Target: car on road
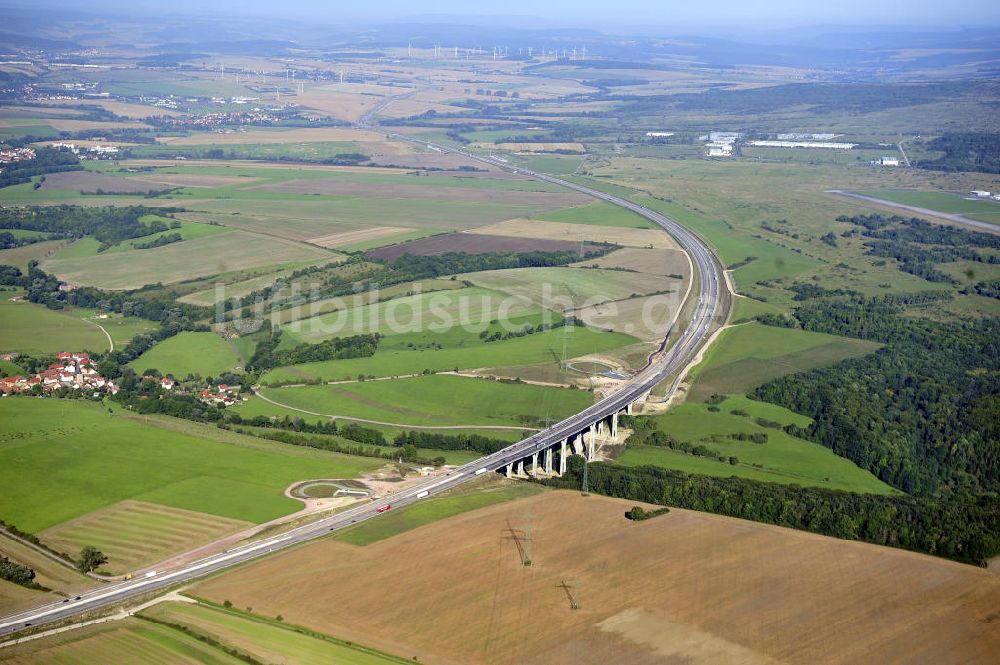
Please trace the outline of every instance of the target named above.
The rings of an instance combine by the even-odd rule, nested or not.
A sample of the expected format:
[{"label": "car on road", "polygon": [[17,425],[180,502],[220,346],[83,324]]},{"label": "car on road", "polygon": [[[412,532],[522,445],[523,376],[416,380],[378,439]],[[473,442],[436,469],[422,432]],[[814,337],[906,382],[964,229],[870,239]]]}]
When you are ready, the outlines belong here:
[{"label": "car on road", "polygon": [[391,504],[387,504],[376,509],[376,513],[383,513],[391,509]]}]

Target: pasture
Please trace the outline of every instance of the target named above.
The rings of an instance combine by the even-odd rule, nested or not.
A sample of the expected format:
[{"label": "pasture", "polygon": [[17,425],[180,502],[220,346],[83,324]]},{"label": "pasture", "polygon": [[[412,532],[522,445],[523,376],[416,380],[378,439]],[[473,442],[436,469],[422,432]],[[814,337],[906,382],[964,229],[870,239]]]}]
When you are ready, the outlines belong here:
[{"label": "pasture", "polygon": [[525,298],[513,298],[491,289],[470,287],[461,289],[414,294],[365,304],[370,299],[363,294],[340,300],[341,309],[329,313],[294,321],[284,328],[300,341],[317,342],[330,337],[372,332],[391,334],[446,331],[459,326],[477,331],[487,326],[491,320],[523,315],[537,309]]},{"label": "pasture", "polygon": [[[433,372],[528,365],[558,365],[563,359],[564,349],[566,359],[588,354],[606,352],[635,343],[635,338],[621,333],[608,333],[580,327],[567,327],[497,342],[483,343],[476,334],[459,331],[460,335],[453,335],[454,331],[438,334],[432,331],[417,335],[401,335],[389,337],[380,344],[381,348],[373,357],[308,363],[277,368],[261,376],[262,384],[298,383],[318,380],[329,381],[350,380],[360,375],[383,377],[423,373],[426,369]],[[438,342],[443,348],[429,347]]]},{"label": "pasture", "polygon": [[872,342],[800,330],[765,326],[755,322],[736,326],[722,332],[716,342],[706,352],[703,362],[693,368],[690,374],[692,385],[688,393],[688,399],[702,400],[713,394],[728,394],[743,393],[765,382],[785,375],[832,364],[848,358],[863,356],[874,352],[880,345]]},{"label": "pasture", "polygon": [[593,402],[590,392],[525,384],[500,383],[496,381],[439,374],[407,378],[328,385],[316,385],[263,389],[261,395],[288,407],[325,416],[347,416],[403,425],[467,425],[535,427],[542,423],[560,420],[581,410]]},{"label": "pasture", "polygon": [[[763,481],[821,487],[846,491],[884,494],[895,493],[893,489],[850,461],[837,455],[823,445],[790,436],[780,428],[762,426],[754,419],[761,418],[783,426],[792,423],[803,428],[810,423],[810,419],[772,404],[754,401],[740,395],[732,395],[719,404],[719,412],[709,411],[707,404],[686,403],[675,407],[664,415],[653,417],[658,428],[678,441],[707,447],[719,455],[738,459],[737,465],[714,458],[696,456],[668,449],[648,446],[627,446],[616,462],[626,466],[652,465],[681,470],[690,473],[727,477],[734,475]],[[732,434],[767,434],[767,443],[734,440]]]},{"label": "pasture", "polygon": [[320,477],[351,478],[380,465],[379,461],[277,444],[218,430],[214,427],[151,417],[133,418],[110,414],[99,404],[69,400],[45,400],[17,397],[0,400],[0,486],[4,486],[4,501],[0,508],[0,518],[26,531],[36,533],[129,499],[258,524],[297,511],[302,504],[281,494],[293,481]]},{"label": "pasture", "polygon": [[334,260],[335,254],[312,246],[284,239],[240,231],[230,231],[141,251],[127,251],[67,259],[51,258],[44,262],[43,268],[65,281],[75,284],[94,286],[105,289],[130,289],[156,283],[169,283],[250,268],[313,260]]},{"label": "pasture", "polygon": [[179,379],[197,374],[203,377],[213,377],[225,372],[232,372],[240,363],[237,352],[231,344],[215,333],[185,331],[158,343],[130,364],[140,376],[151,368],[155,368],[165,375],[170,374]]},{"label": "pasture", "polygon": [[[1000,579],[988,571],[934,557],[681,509],[638,524],[623,518],[634,502],[555,490],[465,513],[359,548],[332,540],[317,542],[198,583],[194,592],[215,602],[225,601],[330,634],[354,636],[357,641],[401,653],[401,644],[422,662],[592,664],[615,662],[773,663],[942,662],[986,661],[1000,648],[1000,634],[982,619],[994,612]],[[509,530],[529,531],[532,566],[525,568]],[[581,609],[572,612],[562,581],[568,584]],[[435,570],[432,576],[413,578],[412,570]],[[900,584],[900,579],[921,580],[920,584]]]},{"label": "pasture", "polygon": [[103,352],[109,348],[108,340],[98,327],[81,319],[78,310],[50,310],[44,306],[22,300],[12,301],[12,292],[0,292],[0,346],[0,350],[36,354],[55,353],[66,350]]},{"label": "pasture", "polygon": [[64,240],[52,240],[39,242],[10,249],[0,249],[0,265],[11,265],[19,268],[22,272],[26,272],[31,261],[42,261],[62,248],[68,242]]},{"label": "pasture", "polygon": [[678,285],[677,280],[670,280],[658,275],[611,270],[563,267],[545,267],[496,270],[468,273],[464,278],[480,286],[499,291],[530,302],[538,307],[563,312],[585,306],[613,300],[618,300],[670,290]]},{"label": "pasture", "polygon": [[597,201],[566,209],[543,213],[536,216],[537,219],[553,222],[557,222],[627,228],[650,229],[659,229],[654,223],[635,213],[620,207],[604,201]]}]

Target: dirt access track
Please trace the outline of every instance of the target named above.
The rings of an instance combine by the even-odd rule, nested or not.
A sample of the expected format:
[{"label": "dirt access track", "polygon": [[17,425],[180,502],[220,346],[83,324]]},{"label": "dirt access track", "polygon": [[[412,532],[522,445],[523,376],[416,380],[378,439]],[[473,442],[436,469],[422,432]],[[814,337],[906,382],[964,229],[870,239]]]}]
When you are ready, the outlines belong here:
[{"label": "dirt access track", "polygon": [[[200,583],[193,592],[221,603],[225,600],[267,616],[282,615],[287,621],[425,662],[456,665],[460,663],[579,665],[612,663],[710,665],[729,664],[986,663],[1000,653],[1000,577],[985,570],[932,557],[681,509],[638,524],[622,516],[633,502],[567,492],[548,493],[459,515],[364,547],[323,540]],[[509,528],[526,533],[532,567],[523,566]],[[573,611],[563,582],[580,607]]]}]

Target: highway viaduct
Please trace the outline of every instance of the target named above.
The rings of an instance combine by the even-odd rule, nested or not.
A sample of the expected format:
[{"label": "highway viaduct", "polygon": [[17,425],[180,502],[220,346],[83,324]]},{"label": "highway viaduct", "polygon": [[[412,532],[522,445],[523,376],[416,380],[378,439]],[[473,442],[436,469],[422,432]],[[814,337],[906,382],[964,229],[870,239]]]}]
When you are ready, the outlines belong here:
[{"label": "highway viaduct", "polygon": [[116,583],[67,599],[0,618],[0,636],[32,627],[65,620],[229,568],[379,516],[389,509],[398,509],[458,486],[486,472],[539,477],[565,472],[570,454],[582,454],[587,460],[595,458],[597,442],[607,434],[616,435],[620,414],[630,413],[636,404],[645,400],[653,388],[673,378],[666,391],[668,398],[677,388],[681,370],[710,335],[715,325],[728,317],[728,302],[721,298],[723,267],[702,239],[682,225],[660,213],[632,201],[590,187],[508,164],[505,160],[480,156],[447,146],[422,141],[402,135],[392,135],[443,152],[459,154],[516,173],[562,186],[633,211],[649,220],[674,237],[693,263],[692,280],[697,280],[698,290],[690,289],[684,304],[697,297],[686,326],[668,348],[665,340],[658,351],[650,356],[645,366],[610,394],[585,410],[505,448],[457,468],[440,477],[420,483],[394,496],[367,504],[164,571],[152,576]]}]

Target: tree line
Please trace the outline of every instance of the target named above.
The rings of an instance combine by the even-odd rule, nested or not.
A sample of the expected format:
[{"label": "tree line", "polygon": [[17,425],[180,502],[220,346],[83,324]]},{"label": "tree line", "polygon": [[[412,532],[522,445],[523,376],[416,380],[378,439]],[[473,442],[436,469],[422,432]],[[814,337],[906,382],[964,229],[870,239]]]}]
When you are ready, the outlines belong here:
[{"label": "tree line", "polygon": [[[985,495],[974,500],[956,501],[901,495],[883,496],[764,482],[733,477],[721,478],[691,474],[652,466],[624,468],[605,463],[591,463],[587,469],[589,490],[609,496],[719,514],[813,532],[834,537],[897,547],[981,565],[1000,551],[1000,498]],[[559,488],[574,489],[581,487],[584,463],[579,456],[570,457],[567,474],[543,482]]]}]

